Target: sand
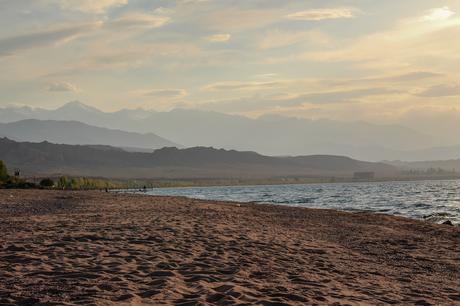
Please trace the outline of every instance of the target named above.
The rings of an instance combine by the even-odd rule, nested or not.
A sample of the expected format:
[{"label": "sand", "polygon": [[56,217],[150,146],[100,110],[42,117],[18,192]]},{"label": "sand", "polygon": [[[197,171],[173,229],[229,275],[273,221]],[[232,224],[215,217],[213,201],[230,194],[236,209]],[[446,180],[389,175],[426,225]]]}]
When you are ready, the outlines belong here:
[{"label": "sand", "polygon": [[99,192],[29,191],[0,190],[0,305],[113,305],[230,305],[367,305],[406,304],[429,305],[460,305],[460,228],[426,223],[409,219],[364,213],[353,214],[328,210],[315,210],[265,205],[226,203],[171,197],[111,194]]}]

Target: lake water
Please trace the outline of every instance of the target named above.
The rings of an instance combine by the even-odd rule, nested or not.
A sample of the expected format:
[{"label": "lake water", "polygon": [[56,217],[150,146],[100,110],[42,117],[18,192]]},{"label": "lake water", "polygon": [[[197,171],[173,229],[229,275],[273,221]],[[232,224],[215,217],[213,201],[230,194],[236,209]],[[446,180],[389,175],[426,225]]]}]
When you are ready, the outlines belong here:
[{"label": "lake water", "polygon": [[277,204],[282,205],[313,208],[337,209],[347,211],[369,211],[403,216],[420,219],[427,218],[434,222],[442,222],[450,219],[453,223],[460,223],[460,179],[450,181],[425,181],[391,182],[353,183],[288,185],[246,186],[214,187],[172,188],[161,188],[150,190],[146,193],[153,195],[183,196],[191,198],[217,200]]}]

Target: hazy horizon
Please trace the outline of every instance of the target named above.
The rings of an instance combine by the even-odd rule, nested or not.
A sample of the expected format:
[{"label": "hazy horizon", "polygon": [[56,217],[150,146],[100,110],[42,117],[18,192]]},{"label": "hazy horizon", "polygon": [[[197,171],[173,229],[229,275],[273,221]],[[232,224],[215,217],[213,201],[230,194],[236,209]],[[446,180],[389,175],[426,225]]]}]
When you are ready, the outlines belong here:
[{"label": "hazy horizon", "polygon": [[106,112],[73,100],[56,109],[29,108],[0,108],[0,137],[7,137],[14,140],[35,142],[48,141],[54,143],[89,145],[109,145],[136,151],[146,152],[166,146],[189,147],[201,146],[243,151],[252,151],[271,156],[338,155],[369,161],[397,160],[412,161],[459,159],[460,147],[455,137],[450,138],[439,135],[426,134],[406,127],[395,125],[379,125],[363,122],[350,122],[325,119],[317,120],[268,115],[255,118],[199,110],[179,109],[163,112],[140,109],[125,109],[114,112]]}]

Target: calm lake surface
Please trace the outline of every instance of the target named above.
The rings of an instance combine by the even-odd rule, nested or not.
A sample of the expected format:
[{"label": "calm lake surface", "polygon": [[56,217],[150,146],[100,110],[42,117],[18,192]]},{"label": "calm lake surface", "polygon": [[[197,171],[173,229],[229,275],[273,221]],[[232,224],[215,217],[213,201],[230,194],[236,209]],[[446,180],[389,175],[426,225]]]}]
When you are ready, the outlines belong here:
[{"label": "calm lake surface", "polygon": [[434,222],[442,222],[450,219],[453,223],[460,223],[460,179],[450,181],[426,181],[392,182],[352,183],[323,184],[291,185],[247,186],[212,187],[172,188],[162,188],[150,190],[146,193],[153,195],[184,196],[189,198],[275,204],[301,207],[335,209],[347,211],[367,211],[404,216],[419,219],[428,219]]}]

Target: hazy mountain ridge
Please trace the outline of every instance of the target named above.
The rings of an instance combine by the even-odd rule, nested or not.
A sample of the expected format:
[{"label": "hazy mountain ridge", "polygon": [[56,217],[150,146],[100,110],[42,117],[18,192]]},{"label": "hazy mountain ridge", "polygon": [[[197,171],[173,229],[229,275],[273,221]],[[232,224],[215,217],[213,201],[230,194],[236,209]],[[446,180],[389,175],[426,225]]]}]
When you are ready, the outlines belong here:
[{"label": "hazy mountain ridge", "polygon": [[181,146],[166,139],[152,133],[144,134],[97,127],[75,121],[62,121],[27,119],[9,123],[0,123],[0,135],[14,140],[36,142],[46,141],[63,144],[98,145],[107,145],[125,148],[140,148],[152,151],[163,147],[174,146]]},{"label": "hazy mountain ridge", "polygon": [[268,178],[284,176],[299,176],[310,177],[325,176],[329,177],[336,176],[351,177],[355,171],[374,171],[379,177],[393,174],[397,171],[395,167],[379,163],[373,163],[357,161],[346,157],[332,156],[274,157],[265,156],[252,152],[242,152],[200,147],[186,149],[168,148],[159,149],[151,153],[127,152],[115,148],[111,149],[106,147],[98,148],[94,146],[60,145],[47,142],[37,143],[17,142],[2,137],[0,141],[0,160],[4,160],[12,168],[20,167],[25,175],[52,175],[61,174],[124,178]]},{"label": "hazy mountain ridge", "polygon": [[272,116],[265,116],[255,119],[206,111],[179,109],[168,112],[158,112],[139,109],[133,110],[123,110],[107,113],[78,102],[71,102],[55,110],[33,109],[28,107],[0,109],[0,121],[8,122],[30,118],[45,120],[73,120],[96,126],[141,133],[153,132],[172,141],[188,147],[199,146],[207,146],[244,151],[255,151],[268,155],[302,155],[321,154],[344,155],[363,160],[388,160],[397,159],[407,151],[419,150],[435,146],[443,146],[443,143],[432,136],[423,134],[402,126],[377,125],[361,122],[342,122],[327,120],[313,120]]}]

